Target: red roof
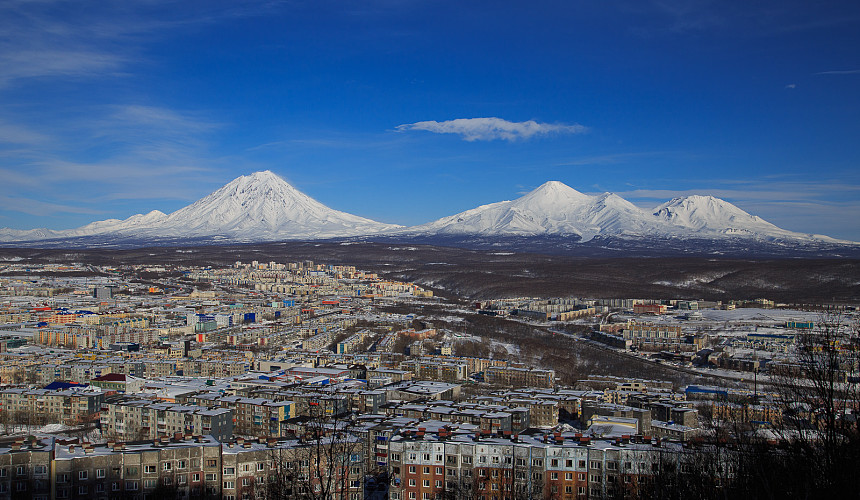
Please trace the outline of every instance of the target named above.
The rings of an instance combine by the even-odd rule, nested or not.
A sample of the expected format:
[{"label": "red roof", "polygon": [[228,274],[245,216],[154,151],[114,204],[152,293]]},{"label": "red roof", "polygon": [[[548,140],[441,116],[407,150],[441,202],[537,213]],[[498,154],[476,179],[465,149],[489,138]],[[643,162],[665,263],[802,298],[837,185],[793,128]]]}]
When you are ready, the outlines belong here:
[{"label": "red roof", "polygon": [[126,382],[126,375],[122,374],[111,373],[111,374],[104,375],[100,377],[94,378],[93,381],[117,382]]}]

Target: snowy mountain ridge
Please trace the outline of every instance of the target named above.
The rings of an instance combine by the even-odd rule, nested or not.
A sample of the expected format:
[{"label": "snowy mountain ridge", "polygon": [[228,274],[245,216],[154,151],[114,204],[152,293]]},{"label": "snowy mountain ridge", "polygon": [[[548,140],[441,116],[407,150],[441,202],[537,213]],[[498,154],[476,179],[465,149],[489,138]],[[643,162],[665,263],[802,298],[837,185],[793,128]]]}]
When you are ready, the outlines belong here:
[{"label": "snowy mountain ridge", "polygon": [[207,196],[170,214],[157,211],[134,215],[124,220],[111,219],[92,223],[79,228],[61,231],[42,229],[20,231],[0,228],[0,241],[25,241],[96,236],[140,238],[185,238],[218,237],[238,241],[266,241],[296,239],[316,239],[367,235],[400,228],[396,225],[383,223],[332,209],[304,194],[269,170],[239,177]]},{"label": "snowy mountain ridge", "polygon": [[695,195],[675,198],[647,212],[612,192],[593,196],[581,193],[558,181],[549,181],[518,199],[485,205],[428,223],[403,230],[402,234],[419,235],[508,235],[512,236],[565,235],[578,236],[581,242],[586,242],[597,236],[628,238],[656,237],[661,238],[750,238],[762,240],[791,240],[799,242],[853,243],[823,236],[794,232],[782,229],[723,200],[710,196]]},{"label": "snowy mountain ridge", "polygon": [[134,215],[124,220],[110,219],[67,230],[33,229],[29,230],[0,229],[0,242],[58,241],[79,238],[108,238],[132,240],[185,239],[213,238],[221,241],[254,242],[286,240],[308,240],[371,236],[375,235],[400,238],[437,236],[520,237],[571,237],[571,241],[587,242],[597,237],[619,238],[624,240],[667,239],[750,240],[799,244],[815,243],[860,245],[823,236],[793,232],[778,227],[719,198],[696,195],[675,198],[647,211],[612,193],[593,195],[584,194],[558,181],[549,181],[517,199],[487,204],[424,224],[407,228],[375,221],[332,209],[303,193],[272,172],[262,171],[239,177],[200,200],[169,214],[158,211]]}]

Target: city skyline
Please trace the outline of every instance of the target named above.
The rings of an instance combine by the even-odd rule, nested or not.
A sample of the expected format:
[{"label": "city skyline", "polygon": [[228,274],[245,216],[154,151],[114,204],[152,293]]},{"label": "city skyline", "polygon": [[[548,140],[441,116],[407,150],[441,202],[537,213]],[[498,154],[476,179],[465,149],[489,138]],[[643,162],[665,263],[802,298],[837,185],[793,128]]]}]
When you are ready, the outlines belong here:
[{"label": "city skyline", "polygon": [[860,189],[858,125],[860,67],[853,50],[860,41],[860,8],[846,1],[813,7],[797,1],[690,6],[681,2],[621,2],[608,5],[539,3],[367,2],[359,6],[338,2],[182,2],[156,2],[83,6],[61,1],[12,2],[0,7],[0,22],[8,36],[0,45],[0,176],[0,227],[65,229],[154,210],[170,213],[202,197],[239,175],[268,169],[327,206],[384,222],[413,226],[495,201],[513,199],[552,179],[586,193],[614,192],[647,209],[678,195],[703,194],[718,196],[785,229],[860,241]]}]

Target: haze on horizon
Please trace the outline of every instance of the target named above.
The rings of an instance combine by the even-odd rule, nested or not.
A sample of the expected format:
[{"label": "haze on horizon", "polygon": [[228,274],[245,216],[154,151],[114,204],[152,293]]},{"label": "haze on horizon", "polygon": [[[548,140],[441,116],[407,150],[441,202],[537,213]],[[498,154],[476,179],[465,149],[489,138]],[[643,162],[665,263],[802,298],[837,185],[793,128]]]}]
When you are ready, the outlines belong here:
[{"label": "haze on horizon", "polygon": [[64,229],[155,210],[171,213],[243,174],[269,169],[329,207],[388,223],[416,225],[495,201],[513,199],[551,179],[587,193],[614,192],[648,209],[677,195],[716,195],[783,228],[860,242],[860,60],[860,4],[842,0],[815,5],[795,0],[690,4],[682,1],[559,2],[448,2],[372,0],[367,2],[169,1],[94,3],[10,0],[0,6],[0,143],[0,227]]}]

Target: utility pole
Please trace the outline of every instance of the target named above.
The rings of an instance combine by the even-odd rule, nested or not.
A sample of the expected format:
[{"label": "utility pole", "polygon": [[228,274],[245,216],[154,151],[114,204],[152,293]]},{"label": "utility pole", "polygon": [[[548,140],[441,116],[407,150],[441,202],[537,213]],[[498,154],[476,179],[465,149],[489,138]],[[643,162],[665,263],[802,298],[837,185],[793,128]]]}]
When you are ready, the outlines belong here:
[{"label": "utility pole", "polygon": [[757,378],[758,368],[754,368],[754,400],[757,404]]}]

